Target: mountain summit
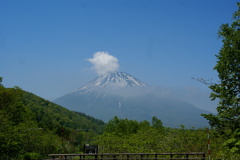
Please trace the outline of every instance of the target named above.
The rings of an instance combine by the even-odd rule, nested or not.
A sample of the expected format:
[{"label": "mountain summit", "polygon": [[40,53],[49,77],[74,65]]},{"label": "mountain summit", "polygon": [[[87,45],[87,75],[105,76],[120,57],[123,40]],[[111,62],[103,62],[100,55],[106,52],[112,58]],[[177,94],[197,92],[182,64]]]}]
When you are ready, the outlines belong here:
[{"label": "mountain summit", "polygon": [[131,75],[124,72],[114,72],[112,73],[106,74],[97,78],[97,79],[92,82],[95,86],[102,87],[114,87],[112,86],[121,87],[132,87],[141,86],[145,86],[147,85],[143,82],[142,82],[136,78]]},{"label": "mountain summit", "polygon": [[102,89],[100,88],[107,89],[125,88],[130,87],[144,87],[148,85],[144,83],[131,75],[124,72],[112,72],[114,73],[109,73],[98,77],[94,80],[90,82],[82,87],[72,92],[74,92],[75,93],[89,90],[98,89]]},{"label": "mountain summit", "polygon": [[80,88],[70,93],[73,94],[89,94],[95,92],[100,92],[98,91],[104,92],[113,90],[115,91],[119,89],[136,88],[147,87],[147,84],[139,80],[131,75],[124,72],[112,72],[98,77],[92,81]]},{"label": "mountain summit", "polygon": [[114,72],[99,77],[80,88],[70,93],[56,99],[54,102],[67,108],[74,111],[82,112],[89,115],[107,122],[115,116],[124,119],[124,118],[133,119],[139,121],[148,120],[146,121],[151,121],[152,117],[156,116],[161,119],[164,125],[170,127],[178,127],[181,125],[188,127],[203,127],[207,126],[207,121],[200,115],[203,113],[210,113],[208,112],[197,108],[191,104],[179,100],[175,100],[171,98],[167,98],[161,97],[150,89],[147,84],[141,81],[129,74],[122,72]]}]

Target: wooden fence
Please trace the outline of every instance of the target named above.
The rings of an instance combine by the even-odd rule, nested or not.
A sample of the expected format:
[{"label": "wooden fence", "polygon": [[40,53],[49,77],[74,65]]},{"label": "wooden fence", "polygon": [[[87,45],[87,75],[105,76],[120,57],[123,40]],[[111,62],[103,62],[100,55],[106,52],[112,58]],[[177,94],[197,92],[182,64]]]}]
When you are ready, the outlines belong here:
[{"label": "wooden fence", "polygon": [[205,153],[206,152],[192,152],[188,153],[114,153],[94,154],[49,154],[48,156],[53,158],[51,159],[70,159],[89,160],[206,160]]}]

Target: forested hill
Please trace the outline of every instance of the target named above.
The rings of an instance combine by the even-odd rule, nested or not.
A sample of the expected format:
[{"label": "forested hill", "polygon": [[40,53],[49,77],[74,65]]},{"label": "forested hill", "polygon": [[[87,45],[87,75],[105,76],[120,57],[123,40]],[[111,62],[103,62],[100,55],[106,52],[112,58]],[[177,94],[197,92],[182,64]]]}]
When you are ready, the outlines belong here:
[{"label": "forested hill", "polygon": [[54,127],[59,126],[60,126],[77,129],[90,129],[99,130],[102,125],[105,123],[101,120],[96,119],[83,113],[70,111],[67,109],[63,107],[44,99],[33,94],[25,91],[23,91],[23,104],[29,108],[33,113],[40,127],[54,129]]},{"label": "forested hill", "polygon": [[40,159],[50,153],[60,153],[75,152],[75,150],[81,150],[81,147],[95,136],[101,132],[104,125],[103,121],[94,118],[81,113],[70,111],[62,107],[28,92],[24,91],[17,87],[13,88],[6,88],[0,84],[0,155],[0,159],[7,159],[11,158],[18,159],[33,159]]}]

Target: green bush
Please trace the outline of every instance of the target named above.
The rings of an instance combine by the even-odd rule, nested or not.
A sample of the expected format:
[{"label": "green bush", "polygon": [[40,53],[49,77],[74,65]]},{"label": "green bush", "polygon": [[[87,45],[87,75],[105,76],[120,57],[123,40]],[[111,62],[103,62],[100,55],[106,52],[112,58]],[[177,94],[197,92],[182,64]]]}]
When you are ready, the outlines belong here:
[{"label": "green bush", "polygon": [[38,153],[32,152],[28,152],[24,154],[24,160],[40,160],[41,159],[41,155]]}]

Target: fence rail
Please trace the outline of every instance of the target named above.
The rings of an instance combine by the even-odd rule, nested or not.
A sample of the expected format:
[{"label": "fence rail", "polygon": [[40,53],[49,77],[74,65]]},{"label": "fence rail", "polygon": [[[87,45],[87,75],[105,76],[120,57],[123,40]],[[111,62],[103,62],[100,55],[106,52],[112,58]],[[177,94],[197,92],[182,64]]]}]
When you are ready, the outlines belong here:
[{"label": "fence rail", "polygon": [[92,154],[49,154],[48,156],[53,158],[51,159],[73,159],[71,158],[82,160],[206,160],[205,153],[206,152],[192,152],[188,153],[112,153]]}]

